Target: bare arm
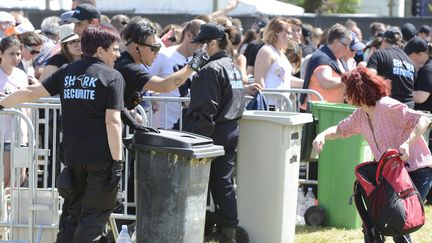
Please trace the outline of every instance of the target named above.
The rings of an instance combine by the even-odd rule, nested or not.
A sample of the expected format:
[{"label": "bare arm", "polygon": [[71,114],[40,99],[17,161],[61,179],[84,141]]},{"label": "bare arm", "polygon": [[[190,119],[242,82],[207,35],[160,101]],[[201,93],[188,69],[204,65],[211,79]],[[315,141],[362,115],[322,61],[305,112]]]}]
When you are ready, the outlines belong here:
[{"label": "bare arm", "polygon": [[256,60],[254,66],[254,77],[255,83],[259,83],[264,89],[265,87],[264,80],[271,66],[272,62],[272,58],[271,53],[266,46],[263,46],[258,52],[256,58]]},{"label": "bare arm", "polygon": [[419,104],[423,103],[429,98],[430,94],[430,92],[422,91],[414,91],[413,94],[414,102]]},{"label": "bare arm", "polygon": [[334,126],[330,127],[325,130],[317,135],[313,142],[313,148],[318,154],[323,149],[325,142],[325,140],[331,140],[336,139],[341,137],[339,133],[337,131],[337,126]]},{"label": "bare arm", "polygon": [[42,84],[38,83],[38,84],[28,86],[18,90],[0,101],[0,105],[6,108],[15,106],[15,105],[30,101],[39,98],[49,96],[51,95],[49,93]]},{"label": "bare arm", "polygon": [[304,80],[296,77],[292,75],[290,77],[291,87],[294,88],[303,88],[303,84]]},{"label": "bare arm", "polygon": [[113,160],[117,161],[122,160],[122,124],[120,115],[120,111],[111,109],[107,109],[106,111],[105,118],[105,123],[107,132],[108,142],[110,150]]},{"label": "bare arm", "polygon": [[421,116],[410,134],[408,138],[405,142],[401,144],[399,148],[399,152],[402,154],[401,157],[402,160],[405,161],[409,158],[409,148],[412,143],[421,137],[425,133],[431,122],[430,119],[424,116]]},{"label": "bare arm", "polygon": [[39,78],[40,81],[42,81],[49,77],[52,74],[59,69],[57,66],[53,65],[49,65],[45,66]]},{"label": "bare arm", "polygon": [[225,16],[229,12],[236,8],[240,2],[240,0],[231,0],[222,10],[218,10],[208,15],[211,18],[216,18],[220,16]]},{"label": "bare arm", "polygon": [[189,66],[191,65],[187,65],[178,71],[164,78],[154,76],[144,85],[144,89],[151,90],[157,92],[168,92],[177,88],[184,83],[193,72],[192,68]]},{"label": "bare arm", "polygon": [[342,87],[341,77],[333,77],[332,72],[333,72],[330,66],[325,66],[325,68],[321,68],[315,71],[314,73],[317,78],[319,83],[323,88],[330,89],[335,88]]},{"label": "bare arm", "polygon": [[377,70],[373,68],[369,68],[369,70],[373,72],[375,74],[377,74]]}]

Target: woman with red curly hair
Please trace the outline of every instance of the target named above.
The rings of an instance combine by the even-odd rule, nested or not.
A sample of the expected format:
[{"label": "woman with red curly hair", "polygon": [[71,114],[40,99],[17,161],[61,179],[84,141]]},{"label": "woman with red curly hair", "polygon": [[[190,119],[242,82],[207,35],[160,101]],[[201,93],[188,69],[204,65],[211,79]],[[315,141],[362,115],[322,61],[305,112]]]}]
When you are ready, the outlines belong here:
[{"label": "woman with red curly hair", "polygon": [[[379,159],[386,150],[393,148],[398,149],[401,154],[401,159],[408,162],[408,171],[423,200],[430,189],[432,185],[432,157],[425,140],[422,135],[424,134],[430,124],[430,120],[419,112],[409,108],[404,104],[396,100],[389,97],[390,91],[390,81],[384,79],[365,67],[361,67],[344,74],[342,77],[345,99],[351,104],[358,107],[352,114],[343,120],[337,125],[329,128],[318,134],[313,142],[313,146],[317,153],[321,151],[327,139],[345,138],[357,134],[362,134],[368,142],[373,154],[376,159]],[[395,242],[409,242],[409,235],[394,238]]]}]

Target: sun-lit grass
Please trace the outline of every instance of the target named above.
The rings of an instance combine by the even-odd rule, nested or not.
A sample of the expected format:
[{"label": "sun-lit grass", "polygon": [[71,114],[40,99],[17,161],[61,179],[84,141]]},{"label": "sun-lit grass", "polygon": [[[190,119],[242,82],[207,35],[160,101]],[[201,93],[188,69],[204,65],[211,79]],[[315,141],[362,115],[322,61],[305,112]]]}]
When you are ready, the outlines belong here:
[{"label": "sun-lit grass", "polygon": [[[361,229],[353,230],[341,229],[337,228],[325,227],[297,226],[296,231],[295,243],[331,243],[335,242],[342,243],[364,243],[363,236]],[[425,206],[426,216],[426,224],[419,230],[411,235],[412,241],[418,243],[432,243],[432,206]],[[387,237],[386,242],[392,243],[393,241],[391,237]]]}]

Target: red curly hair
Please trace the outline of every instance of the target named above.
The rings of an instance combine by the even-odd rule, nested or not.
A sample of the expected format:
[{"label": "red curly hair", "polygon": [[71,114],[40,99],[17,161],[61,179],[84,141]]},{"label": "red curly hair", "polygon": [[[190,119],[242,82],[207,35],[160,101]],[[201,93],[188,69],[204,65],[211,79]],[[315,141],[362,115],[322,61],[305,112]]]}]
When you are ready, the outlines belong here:
[{"label": "red curly hair", "polygon": [[390,94],[391,84],[389,80],[385,80],[382,76],[377,75],[366,67],[360,67],[358,68],[346,73],[342,77],[342,83],[345,84],[345,94],[350,101],[356,106],[366,105],[369,106],[374,106],[379,99]]}]

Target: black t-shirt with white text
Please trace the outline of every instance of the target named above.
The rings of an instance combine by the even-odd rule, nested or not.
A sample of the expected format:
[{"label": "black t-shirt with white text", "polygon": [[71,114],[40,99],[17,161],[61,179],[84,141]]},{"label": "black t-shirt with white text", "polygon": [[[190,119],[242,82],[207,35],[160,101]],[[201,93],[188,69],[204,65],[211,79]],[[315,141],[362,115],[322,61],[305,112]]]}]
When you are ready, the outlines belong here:
[{"label": "black t-shirt with white text", "polygon": [[377,70],[378,75],[380,75],[387,79],[391,80],[391,97],[403,103],[407,104],[410,108],[414,107],[413,97],[413,93],[415,76],[415,71],[414,66],[411,60],[405,53],[402,49],[395,47],[390,47],[388,48],[380,49],[372,54],[368,62],[367,67]]},{"label": "black t-shirt with white text", "polygon": [[126,51],[121,54],[121,57],[117,59],[115,63],[114,68],[120,72],[124,79],[125,83],[124,99],[126,103],[130,98],[134,96],[136,92],[143,90],[144,85],[150,80],[153,75],[149,73],[145,72],[145,71],[141,64],[136,64],[131,55]]},{"label": "black t-shirt with white text", "polygon": [[418,74],[416,79],[415,88],[416,91],[422,91],[430,93],[430,94],[426,101],[422,103],[415,103],[415,108],[416,110],[420,110],[432,112],[432,59],[428,59],[424,66],[419,69]]},{"label": "black t-shirt with white text", "polygon": [[107,131],[105,123],[106,109],[121,110],[124,105],[123,101],[124,81],[120,73],[104,64],[103,62],[95,58],[87,57],[82,60],[77,61],[61,68],[41,83],[49,93],[53,96],[59,93],[61,101],[63,132],[64,164],[69,165],[112,162],[112,158],[108,144]]}]

